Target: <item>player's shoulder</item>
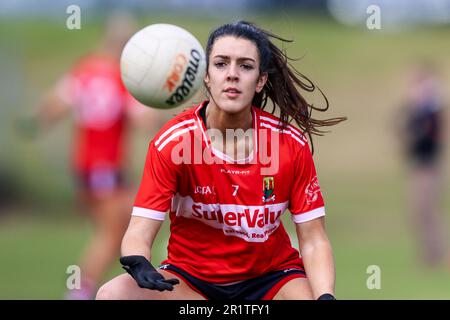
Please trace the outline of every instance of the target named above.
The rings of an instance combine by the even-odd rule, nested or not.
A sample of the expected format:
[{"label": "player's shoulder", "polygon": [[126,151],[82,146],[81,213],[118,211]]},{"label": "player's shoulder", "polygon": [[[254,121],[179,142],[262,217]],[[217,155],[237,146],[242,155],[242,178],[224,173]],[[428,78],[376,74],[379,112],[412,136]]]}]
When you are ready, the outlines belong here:
[{"label": "player's shoulder", "polygon": [[193,106],[188,109],[183,111],[165,123],[155,136],[152,142],[156,148],[160,151],[164,149],[170,149],[179,141],[182,136],[189,135],[198,128],[199,125],[197,119],[196,110],[201,106],[198,104]]},{"label": "player's shoulder", "polygon": [[300,129],[291,124],[283,123],[279,117],[268,112],[258,108],[254,108],[256,115],[258,123],[258,127],[261,129],[267,129],[275,133],[279,133],[283,141],[286,141],[297,147],[303,147],[308,146],[308,141],[305,135],[301,131]]}]

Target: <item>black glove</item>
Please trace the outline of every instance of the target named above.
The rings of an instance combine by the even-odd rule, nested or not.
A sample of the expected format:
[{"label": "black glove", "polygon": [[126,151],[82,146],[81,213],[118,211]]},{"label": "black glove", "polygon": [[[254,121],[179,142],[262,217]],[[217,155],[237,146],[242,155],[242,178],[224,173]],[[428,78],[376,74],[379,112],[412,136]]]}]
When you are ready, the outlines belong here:
[{"label": "black glove", "polygon": [[326,293],[324,294],[323,294],[320,296],[319,296],[317,300],[336,300],[336,299],[332,294]]},{"label": "black glove", "polygon": [[144,288],[161,291],[167,290],[172,291],[173,289],[173,285],[178,284],[179,280],[174,278],[170,279],[166,279],[159,273],[156,270],[151,264],[144,256],[136,255],[129,256],[125,256],[120,258],[120,262],[125,270],[134,278],[137,283],[139,287]]}]

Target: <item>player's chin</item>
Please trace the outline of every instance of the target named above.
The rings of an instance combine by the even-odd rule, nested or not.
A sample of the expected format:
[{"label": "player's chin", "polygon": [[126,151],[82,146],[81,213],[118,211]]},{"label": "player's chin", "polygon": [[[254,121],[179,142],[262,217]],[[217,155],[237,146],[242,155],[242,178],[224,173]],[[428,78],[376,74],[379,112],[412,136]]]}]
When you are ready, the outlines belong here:
[{"label": "player's chin", "polygon": [[251,101],[243,101],[243,99],[223,99],[221,102],[219,107],[224,111],[231,114],[236,114],[241,112],[251,107]]}]

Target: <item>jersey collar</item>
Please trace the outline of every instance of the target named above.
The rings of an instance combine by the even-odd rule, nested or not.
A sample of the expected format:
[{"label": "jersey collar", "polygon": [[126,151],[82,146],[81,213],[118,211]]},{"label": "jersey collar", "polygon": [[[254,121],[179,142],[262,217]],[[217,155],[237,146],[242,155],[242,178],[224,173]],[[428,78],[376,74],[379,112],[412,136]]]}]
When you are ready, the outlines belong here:
[{"label": "jersey collar", "polygon": [[209,101],[207,99],[201,103],[195,108],[194,113],[198,125],[202,132],[203,140],[205,143],[206,147],[211,149],[212,154],[228,163],[237,164],[247,164],[251,162],[257,155],[258,149],[258,119],[257,111],[259,109],[252,105],[253,138],[254,140],[253,149],[249,156],[243,159],[234,159],[223,153],[212,146],[210,139],[207,133],[207,129],[205,124],[200,114],[200,110],[205,107]]}]

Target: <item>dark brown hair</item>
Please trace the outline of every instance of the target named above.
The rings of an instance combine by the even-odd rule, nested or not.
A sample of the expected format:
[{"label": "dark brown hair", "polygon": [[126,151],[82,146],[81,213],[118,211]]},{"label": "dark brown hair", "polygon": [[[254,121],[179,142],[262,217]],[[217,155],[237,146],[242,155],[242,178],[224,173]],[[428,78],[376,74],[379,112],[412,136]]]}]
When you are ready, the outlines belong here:
[{"label": "dark brown hair", "polygon": [[[321,128],[334,125],[342,121],[346,120],[346,117],[339,117],[321,120],[312,118],[312,110],[323,112],[329,109],[329,103],[324,93],[309,79],[297,70],[289,63],[290,59],[285,52],[280,49],[270,41],[270,37],[284,42],[293,42],[268,31],[264,30],[249,22],[243,21],[238,22],[223,25],[212,32],[209,37],[206,48],[206,55],[207,69],[209,66],[209,58],[214,44],[217,39],[224,36],[233,36],[239,38],[243,38],[252,41],[257,47],[260,59],[259,73],[268,73],[268,79],[263,89],[260,93],[256,93],[251,104],[261,109],[265,108],[268,100],[272,101],[274,107],[271,113],[275,113],[275,106],[280,107],[280,119],[284,127],[293,120],[297,123],[303,133],[308,135],[313,150],[312,134],[322,136],[326,131]],[[321,107],[317,107],[307,102],[300,91],[313,92],[316,88],[325,99],[325,106]]]}]

